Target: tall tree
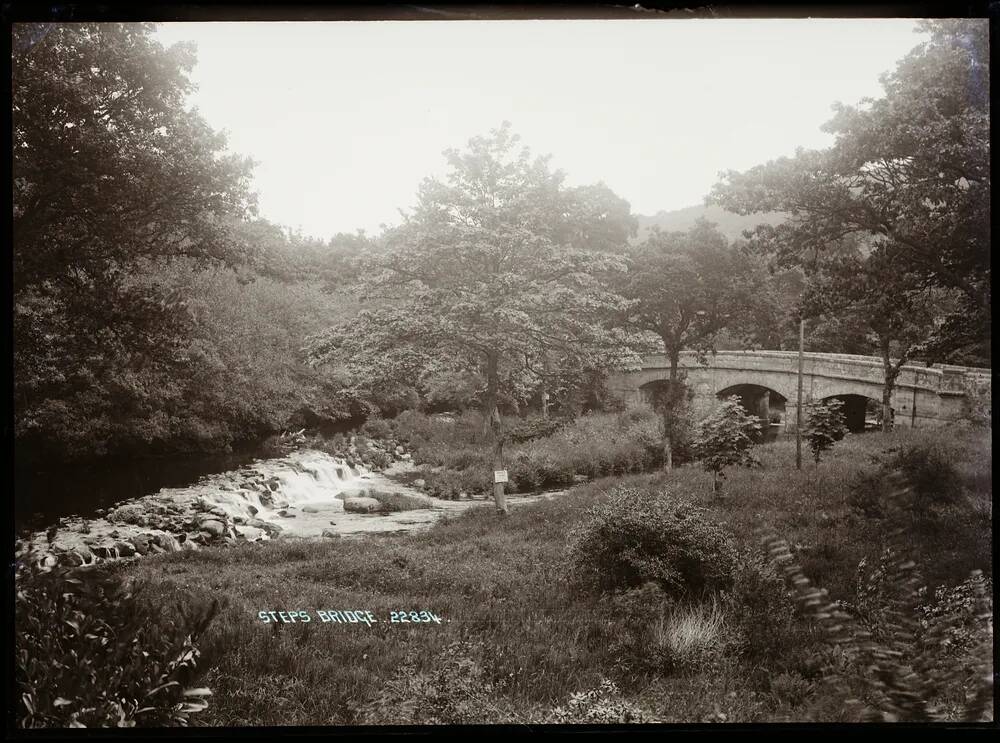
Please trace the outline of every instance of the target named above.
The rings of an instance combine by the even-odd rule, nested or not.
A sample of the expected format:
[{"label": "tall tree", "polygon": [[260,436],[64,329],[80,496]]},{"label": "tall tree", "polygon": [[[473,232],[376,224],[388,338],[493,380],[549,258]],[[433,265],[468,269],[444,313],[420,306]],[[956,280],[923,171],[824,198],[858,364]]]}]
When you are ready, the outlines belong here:
[{"label": "tall tree", "polygon": [[711,193],[710,200],[740,214],[780,211],[788,216],[782,224],[757,226],[751,240],[799,265],[848,236],[857,236],[888,264],[903,265],[924,284],[957,291],[962,303],[946,322],[941,322],[930,350],[939,357],[990,336],[990,210],[988,23],[984,19],[922,21],[917,29],[931,36],[900,61],[895,70],[883,76],[884,97],[855,106],[835,105],[835,117],[823,128],[836,136],[832,147],[823,151],[799,151],[794,158],[783,158],[741,173],[729,171]]},{"label": "tall tree", "polygon": [[253,210],[253,197],[249,190],[250,162],[224,152],[224,138],[183,106],[194,58],[192,47],[180,45],[165,49],[152,38],[153,24],[74,23],[70,24],[15,24],[12,29],[12,81],[13,261],[16,416],[18,437],[43,440],[69,416],[114,423],[143,409],[173,376],[191,321],[182,295],[152,281],[137,280],[149,267],[180,255],[203,264],[243,262],[252,246],[233,238],[227,225]]},{"label": "tall tree", "polygon": [[[621,334],[607,328],[608,312],[622,309],[622,300],[606,288],[600,277],[604,272],[624,269],[622,258],[599,248],[611,245],[623,249],[633,223],[608,190],[565,188],[562,172],[550,170],[547,157],[533,158],[506,122],[487,137],[473,137],[465,151],[446,151],[450,171],[444,180],[428,178],[419,187],[417,206],[398,229],[386,236],[386,256],[378,258],[365,284],[366,295],[384,303],[316,338],[311,351],[318,362],[345,358],[364,387],[415,379],[433,362],[479,373],[486,384],[481,396],[485,424],[491,433],[494,469],[503,470],[504,432],[500,408],[503,397],[524,399],[532,391],[524,386],[548,373],[542,362],[546,358],[598,367],[623,354]],[[503,483],[494,484],[497,510],[507,512]],[[598,249],[581,235],[604,235]]]},{"label": "tall tree", "polygon": [[858,248],[852,253],[840,253],[815,264],[802,301],[808,315],[837,318],[839,327],[855,331],[862,330],[869,350],[874,350],[883,363],[882,428],[886,432],[892,428],[891,398],[903,366],[926,352],[951,302],[955,301],[954,292],[924,285],[908,263],[901,263],[900,255],[890,252],[869,252]]},{"label": "tall tree", "polygon": [[686,233],[654,231],[634,252],[621,293],[632,302],[626,314],[629,327],[655,335],[661,342],[669,362],[669,380],[657,393],[654,403],[660,410],[663,418],[665,468],[672,469],[672,451],[682,423],[679,413],[685,400],[686,388],[680,374],[679,361],[681,350],[690,349],[703,353],[714,350],[714,342],[719,332],[728,325],[734,324],[743,310],[749,306],[755,288],[748,282],[750,274],[747,258],[729,245],[725,237],[709,222],[701,220]]}]

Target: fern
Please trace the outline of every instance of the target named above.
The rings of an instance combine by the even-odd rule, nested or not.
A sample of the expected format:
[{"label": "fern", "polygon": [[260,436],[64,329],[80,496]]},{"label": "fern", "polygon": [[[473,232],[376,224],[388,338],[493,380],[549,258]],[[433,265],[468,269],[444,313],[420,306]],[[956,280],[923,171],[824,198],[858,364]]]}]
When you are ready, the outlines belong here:
[{"label": "fern", "polygon": [[[867,584],[866,598],[879,595],[877,611],[863,611],[844,603],[831,601],[827,591],[813,586],[794,559],[787,542],[771,531],[762,540],[773,562],[781,569],[804,614],[818,623],[827,642],[841,651],[846,662],[839,671],[828,670],[827,681],[846,690],[862,686],[864,698],[850,701],[860,709],[860,720],[886,722],[900,721],[923,722],[952,720],[956,717],[965,722],[992,720],[992,605],[980,571],[975,571],[967,583],[971,589],[978,638],[967,655],[975,660],[960,664],[942,650],[950,644],[949,636],[962,625],[960,612],[950,612],[928,623],[920,610],[924,600],[921,576],[914,562],[905,558],[903,530],[897,529],[889,535],[889,547]],[[893,478],[888,507],[898,513],[911,498],[912,485],[898,474]],[[938,701],[957,687],[964,691],[971,677],[973,688],[957,711],[944,708]],[[882,584],[876,593],[873,580]]]}]

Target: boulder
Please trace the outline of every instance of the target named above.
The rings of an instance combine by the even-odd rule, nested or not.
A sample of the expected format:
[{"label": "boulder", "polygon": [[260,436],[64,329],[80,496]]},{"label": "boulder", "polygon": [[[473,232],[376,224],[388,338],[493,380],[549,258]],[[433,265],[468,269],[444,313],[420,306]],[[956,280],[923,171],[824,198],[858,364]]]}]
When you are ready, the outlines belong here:
[{"label": "boulder", "polygon": [[257,541],[267,537],[267,533],[262,529],[252,526],[242,525],[237,531],[240,536],[250,541]]},{"label": "boulder", "polygon": [[307,506],[302,507],[302,511],[305,513],[318,513],[320,509],[314,506]]},{"label": "boulder", "polygon": [[81,555],[74,551],[69,551],[59,555],[57,559],[58,564],[65,566],[74,567],[80,566],[84,564],[84,561]]},{"label": "boulder", "polygon": [[213,536],[222,536],[226,531],[225,526],[222,522],[214,519],[206,519],[201,522],[200,527],[201,530]]},{"label": "boulder", "polygon": [[401,446],[396,446],[394,451],[397,455],[402,456],[405,452],[404,448]]},{"label": "boulder", "polygon": [[580,474],[574,474],[572,478],[574,483],[587,483],[590,479],[588,476]]},{"label": "boulder", "polygon": [[146,555],[150,549],[150,537],[144,534],[140,534],[133,537],[131,540],[137,554],[142,555]]},{"label": "boulder", "polygon": [[159,547],[168,552],[174,552],[182,550],[179,540],[168,534],[158,534],[153,537],[154,544]]},{"label": "boulder", "polygon": [[342,536],[333,530],[329,529],[323,529],[322,536],[326,538],[339,538]]},{"label": "boulder", "polygon": [[417,488],[423,488],[427,485],[425,479],[421,478],[418,478],[413,481],[413,486]]},{"label": "boulder", "polygon": [[122,540],[115,543],[115,547],[117,550],[120,557],[130,557],[136,555],[136,549],[131,542]]},{"label": "boulder", "polygon": [[379,511],[383,505],[376,499],[367,497],[357,497],[355,498],[348,498],[344,500],[344,507],[345,511],[359,513],[369,513]]}]

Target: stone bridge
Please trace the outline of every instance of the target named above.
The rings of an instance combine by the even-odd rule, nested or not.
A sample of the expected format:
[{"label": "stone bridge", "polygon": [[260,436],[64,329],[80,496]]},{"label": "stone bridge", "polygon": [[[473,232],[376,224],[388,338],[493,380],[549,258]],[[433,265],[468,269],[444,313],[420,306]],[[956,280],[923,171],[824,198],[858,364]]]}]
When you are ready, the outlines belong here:
[{"label": "stone bridge", "polygon": [[[692,351],[681,354],[680,369],[694,395],[693,406],[697,415],[707,414],[721,399],[738,394],[745,408],[765,419],[776,420],[787,430],[794,430],[797,402],[798,353],[778,351],[720,351],[700,362]],[[927,366],[905,365],[897,379],[891,402],[895,424],[908,427],[939,425],[960,420],[967,414],[970,390],[989,393],[991,385],[991,370],[944,365]],[[805,403],[836,398],[843,402],[848,425],[852,431],[864,430],[867,416],[870,424],[881,404],[884,374],[881,360],[875,357],[807,352],[804,356],[803,398]],[[669,362],[665,354],[646,356],[641,369],[612,375],[608,382],[608,391],[629,405],[649,403],[653,390],[669,378]]]}]

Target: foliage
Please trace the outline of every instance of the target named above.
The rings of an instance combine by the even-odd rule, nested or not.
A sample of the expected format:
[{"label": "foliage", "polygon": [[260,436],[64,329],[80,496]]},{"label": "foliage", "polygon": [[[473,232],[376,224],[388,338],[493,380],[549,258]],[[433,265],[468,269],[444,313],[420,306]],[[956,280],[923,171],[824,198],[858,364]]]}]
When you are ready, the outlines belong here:
[{"label": "foliage", "polygon": [[492,702],[493,688],[478,658],[482,655],[482,642],[459,641],[451,643],[436,654],[431,669],[419,670],[415,656],[410,656],[396,674],[366,707],[363,714],[366,722],[397,724],[447,724],[494,723],[504,721],[505,715]]},{"label": "foliage", "polygon": [[[383,302],[378,308],[361,312],[356,319],[317,336],[309,350],[318,364],[338,360],[347,364],[358,390],[370,394],[419,377],[432,365],[480,376],[486,384],[481,403],[495,443],[493,467],[500,464],[503,436],[499,407],[523,404],[541,380],[564,368],[601,366],[621,356],[623,337],[606,326],[609,312],[621,306],[620,298],[605,289],[604,274],[623,268],[619,259],[604,249],[615,242],[623,246],[631,228],[627,207],[606,189],[570,189],[563,186],[563,173],[550,171],[546,158],[531,159],[528,149],[517,149],[518,138],[506,123],[487,137],[472,138],[465,152],[446,151],[450,168],[446,181],[428,178],[420,186],[417,206],[400,227],[385,235],[387,253],[376,261],[362,288],[368,298]],[[502,486],[498,490],[497,507],[503,511]]]},{"label": "foliage", "polygon": [[373,416],[367,419],[360,429],[360,433],[370,438],[382,440],[391,438],[393,433],[393,428],[389,421],[382,418]]},{"label": "foliage", "polygon": [[[511,491],[529,492],[544,488],[562,487],[574,484],[579,476],[589,478],[648,471],[660,465],[662,455],[658,440],[658,421],[651,411],[640,410],[626,414],[589,413],[570,423],[564,423],[549,435],[517,442],[507,447],[506,463]],[[482,425],[477,414],[469,412],[449,423],[440,422],[411,410],[395,419],[399,435],[411,443],[414,462],[424,466],[411,475],[411,479],[421,478],[426,481],[428,492],[443,498],[455,498],[459,493],[480,494],[490,487],[489,461],[481,446]],[[549,426],[528,422],[528,430],[534,434]],[[519,424],[514,425],[511,432],[518,432]]]},{"label": "foliage", "polygon": [[555,722],[563,724],[628,724],[657,722],[657,718],[622,697],[620,690],[614,682],[607,679],[602,679],[600,685],[588,691],[573,693],[565,704],[553,709],[552,713]]},{"label": "foliage", "polygon": [[187,297],[153,277],[141,281],[147,269],[184,255],[201,266],[245,264],[253,248],[233,238],[228,225],[252,212],[255,202],[249,191],[250,162],[224,152],[225,139],[183,106],[194,58],[190,45],[164,49],[152,37],[153,24],[73,23],[69,24],[16,24],[13,28],[13,246],[16,434],[21,442],[39,443],[60,430],[64,419],[72,429],[84,421],[95,421],[98,430],[126,426],[159,406],[161,390],[172,386],[192,323]]},{"label": "foliage", "polygon": [[144,603],[138,590],[119,578],[84,569],[39,573],[27,571],[18,576],[15,607],[17,638],[15,678],[19,692],[18,727],[141,727],[186,725],[191,715],[206,708],[210,690],[194,686],[203,670],[196,667],[200,653],[195,643],[214,617],[218,605],[164,611]]},{"label": "foliage", "polygon": [[[862,473],[854,480],[850,501],[854,508],[867,516],[882,517],[897,516],[889,509],[900,506],[906,513],[926,517],[931,511],[956,502],[962,493],[961,482],[950,451],[936,444],[922,442],[908,445],[896,450],[890,450],[890,456],[881,463],[878,471],[874,473]],[[900,472],[909,484],[903,495],[891,497],[896,490],[896,472]]]},{"label": "foliage", "polygon": [[[781,566],[804,612],[820,625],[828,642],[848,661],[835,671],[828,668],[828,682],[845,695],[861,688],[860,713],[861,720],[882,722],[992,719],[992,605],[980,572],[976,570],[964,586],[951,595],[965,613],[954,612],[947,599],[941,609],[927,608],[915,562],[902,558],[899,544],[892,544],[868,579],[859,586],[861,609],[830,601],[827,591],[814,588],[794,560],[787,543],[772,533],[763,539],[774,563]],[[908,502],[910,485],[901,476],[889,498],[893,501]],[[958,663],[951,651],[954,637],[961,637],[971,650]],[[892,542],[898,542],[903,532],[896,530]],[[866,620],[861,624],[847,609]]]},{"label": "foliage", "polygon": [[606,590],[639,586],[648,581],[655,581],[670,595],[695,595],[707,590],[717,590],[731,585],[736,557],[731,538],[723,529],[707,520],[705,511],[688,503],[654,492],[623,487],[610,490],[606,500],[590,509],[585,518],[571,533],[568,549],[568,571],[574,580]]},{"label": "foliage", "polygon": [[732,247],[710,222],[699,220],[687,233],[662,233],[656,227],[645,242],[634,251],[621,293],[632,301],[626,315],[627,326],[652,335],[661,343],[670,363],[670,376],[657,391],[654,404],[663,416],[665,453],[671,465],[673,439],[680,437],[686,393],[678,368],[680,351],[691,348],[703,353],[713,349],[716,335],[745,312],[753,296],[748,278],[750,267],[744,256]]},{"label": "foliage", "polygon": [[842,411],[843,403],[839,400],[833,399],[825,402],[815,403],[809,406],[807,414],[807,422],[804,432],[817,465],[823,452],[830,450],[836,442],[841,440],[848,432]]},{"label": "foliage", "polygon": [[730,396],[698,426],[697,433],[692,445],[694,456],[701,461],[705,470],[713,473],[715,489],[719,489],[718,479],[725,467],[734,465],[751,467],[760,464],[752,452],[755,442],[755,434],[759,433],[761,427],[756,417],[747,413],[740,403],[738,396]]},{"label": "foliage", "polygon": [[[867,254],[881,279],[904,279],[907,287],[929,285],[957,292],[956,304],[942,309],[939,326],[924,339],[932,353],[939,356],[989,337],[990,277],[990,213],[988,24],[979,19],[944,19],[920,22],[919,30],[931,35],[882,78],[885,96],[854,107],[837,104],[835,117],[824,127],[836,137],[833,147],[824,151],[799,151],[794,158],[782,158],[742,173],[728,172],[712,192],[711,201],[741,214],[780,211],[788,216],[780,225],[759,225],[752,234],[754,246],[776,254],[783,265],[807,264],[847,237],[856,237],[869,246]],[[894,278],[892,270],[907,268]]]}]

